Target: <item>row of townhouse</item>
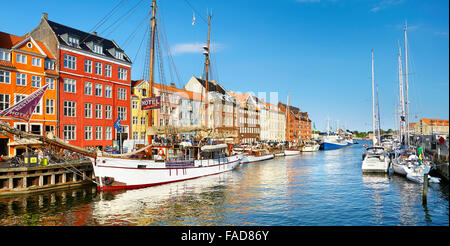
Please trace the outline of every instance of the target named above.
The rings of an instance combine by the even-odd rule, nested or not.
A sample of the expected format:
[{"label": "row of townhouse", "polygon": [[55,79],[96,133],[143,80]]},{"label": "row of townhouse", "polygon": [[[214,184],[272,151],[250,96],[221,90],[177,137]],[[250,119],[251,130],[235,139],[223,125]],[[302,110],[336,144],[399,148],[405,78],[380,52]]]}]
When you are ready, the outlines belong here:
[{"label": "row of townhouse", "polygon": [[[122,134],[124,139],[128,137],[130,124],[131,67],[132,62],[120,47],[113,41],[99,36],[95,33],[87,33],[55,22],[48,19],[48,15],[44,13],[38,26],[27,34],[20,36],[4,33],[0,33],[0,83],[7,86],[0,86],[0,110],[13,105],[45,84],[50,84],[49,88],[33,114],[31,120],[27,123],[5,119],[1,119],[18,128],[40,134],[47,134],[51,132],[55,135],[71,144],[84,148],[89,147],[96,147],[103,148],[114,144],[114,140],[119,139],[119,132],[113,126],[115,121],[120,117]],[[24,152],[24,142],[6,133],[2,133],[0,139],[0,154],[12,156]]]},{"label": "row of townhouse", "polygon": [[[141,109],[140,102],[142,98],[148,97],[149,85],[147,80],[132,81],[131,109],[132,115],[131,123],[132,127],[131,139],[138,143],[146,144],[148,116],[151,112],[154,126],[183,126],[206,127],[214,130],[219,136],[223,136],[231,142],[240,143],[251,143],[264,140],[277,142],[286,141],[296,142],[311,138],[311,122],[308,118],[308,114],[295,107],[289,107],[290,113],[286,113],[286,105],[280,103],[276,105],[268,103],[251,93],[236,93],[232,91],[228,91],[221,85],[213,80],[208,82],[208,94],[206,94],[206,80],[192,76],[183,89],[177,88],[173,83],[169,85],[153,84],[153,96],[161,96],[161,109],[151,111]],[[286,118],[288,114],[291,122],[288,130]],[[208,99],[208,107],[205,106]]]},{"label": "row of townhouse", "polygon": [[[131,60],[114,41],[98,36],[96,32],[89,33],[49,20],[47,14],[43,13],[40,24],[27,34],[20,36],[0,32],[0,91],[0,110],[6,109],[46,84],[50,86],[28,123],[2,118],[0,119],[22,130],[44,135],[51,133],[71,144],[84,148],[93,147],[103,148],[116,145],[119,140],[140,140],[144,145],[148,134],[149,114],[152,114],[152,126],[193,126],[214,129],[216,134],[226,136],[229,141],[243,143],[250,143],[263,140],[272,141],[291,141],[295,142],[309,138],[311,134],[310,121],[306,113],[295,107],[289,107],[289,113],[283,103],[271,104],[250,93],[240,94],[227,90],[214,80],[208,81],[192,76],[182,90],[173,84],[165,85],[154,83],[153,88],[153,95],[149,95],[148,80],[131,81]],[[2,131],[0,135],[0,154],[12,156],[24,152],[27,143]],[[157,110],[141,110],[140,99],[153,96],[161,96],[161,108]],[[112,126],[120,118],[120,132]]]}]

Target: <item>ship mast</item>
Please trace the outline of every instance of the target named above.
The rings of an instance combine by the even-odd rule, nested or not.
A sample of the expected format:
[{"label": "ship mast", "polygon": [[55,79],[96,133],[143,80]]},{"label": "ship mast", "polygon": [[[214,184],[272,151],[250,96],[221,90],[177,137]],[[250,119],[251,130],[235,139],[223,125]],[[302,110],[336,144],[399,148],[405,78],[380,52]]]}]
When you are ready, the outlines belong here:
[{"label": "ship mast", "polygon": [[[155,40],[156,20],[155,18],[156,14],[156,0],[153,0],[151,5],[152,9],[151,27],[151,40],[150,55],[150,59],[149,80],[149,96],[153,98],[153,93],[154,73],[154,52],[155,44],[154,46]],[[149,127],[152,127],[152,115],[153,111],[149,109],[148,113],[149,117],[148,124]],[[152,144],[152,137],[150,134],[148,137],[148,144]]]},{"label": "ship mast", "polygon": [[375,99],[374,82],[374,63],[373,52],[373,48],[372,50],[372,85],[372,96],[373,114],[373,121],[372,119],[373,127],[373,146],[375,146],[377,142],[376,141],[375,129],[376,127],[376,121],[375,104]]},{"label": "ship mast", "polygon": [[210,62],[209,58],[210,50],[210,35],[211,23],[211,19],[212,15],[210,13],[208,17],[209,21],[208,24],[208,28],[207,45],[205,46],[203,46],[204,51],[203,53],[205,56],[205,89],[206,87],[205,94],[205,128],[208,128],[208,87],[209,81],[208,83],[209,77],[209,70]]},{"label": "ship mast", "polygon": [[406,127],[406,144],[408,147],[410,142],[409,137],[409,106],[408,91],[409,87],[408,82],[408,67],[407,48],[407,25],[405,25],[404,33],[405,41],[405,107]]}]

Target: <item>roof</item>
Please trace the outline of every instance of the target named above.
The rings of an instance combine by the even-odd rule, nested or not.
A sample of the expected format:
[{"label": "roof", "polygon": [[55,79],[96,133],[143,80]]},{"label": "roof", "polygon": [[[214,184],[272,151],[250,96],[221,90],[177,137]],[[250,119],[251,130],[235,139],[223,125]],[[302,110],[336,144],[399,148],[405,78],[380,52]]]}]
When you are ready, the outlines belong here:
[{"label": "roof", "polygon": [[[191,99],[200,101],[201,99],[201,95],[202,94],[189,91],[182,89],[177,88],[172,86],[168,86],[156,83],[153,83],[153,87],[158,89],[160,90],[169,91],[175,93],[176,93],[181,97],[187,99]],[[144,82],[147,83],[147,80],[142,79],[140,80],[132,80],[131,82],[132,88],[133,88],[140,85],[140,84]],[[134,95],[133,95],[131,96],[136,96]]]},{"label": "roof", "polygon": [[108,50],[113,49],[123,52],[123,51],[114,41],[98,36],[95,34],[89,33],[70,27],[48,20],[47,19],[48,24],[56,35],[58,39],[59,43],[64,45],[69,46],[63,38],[63,35],[67,34],[75,37],[79,39],[79,49],[89,52],[94,52],[87,46],[91,43],[101,44],[103,47],[103,55],[109,58],[120,61],[124,61],[130,63],[132,63],[128,56],[124,52],[124,60],[119,59],[112,55]]},{"label": "roof", "polygon": [[[223,95],[225,95],[227,93],[225,89],[219,84],[215,82],[209,81],[208,82],[208,92],[217,92]],[[202,79],[196,77],[196,78],[205,89],[206,87],[206,81]]]},{"label": "roof", "polygon": [[[428,125],[439,126],[449,126],[449,120],[435,119],[422,118],[419,120],[421,120]],[[433,121],[433,123],[430,122]]]},{"label": "roof", "polygon": [[35,40],[30,37],[21,37],[16,35],[10,34],[3,32],[0,31],[0,48],[8,49],[12,49],[15,46],[27,40],[31,40],[37,44],[42,51],[46,54],[48,58],[52,59],[56,58],[51,54],[47,48],[44,43]]}]

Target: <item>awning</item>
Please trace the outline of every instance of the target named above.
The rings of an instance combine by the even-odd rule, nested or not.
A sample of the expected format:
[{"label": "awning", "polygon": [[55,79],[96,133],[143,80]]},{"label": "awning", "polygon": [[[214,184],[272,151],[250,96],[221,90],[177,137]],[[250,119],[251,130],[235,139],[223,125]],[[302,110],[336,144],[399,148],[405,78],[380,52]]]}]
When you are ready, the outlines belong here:
[{"label": "awning", "polygon": [[13,142],[8,143],[9,146],[17,146],[34,145],[40,145],[44,144],[40,141],[35,139],[31,139],[21,138],[23,139],[19,139]]}]

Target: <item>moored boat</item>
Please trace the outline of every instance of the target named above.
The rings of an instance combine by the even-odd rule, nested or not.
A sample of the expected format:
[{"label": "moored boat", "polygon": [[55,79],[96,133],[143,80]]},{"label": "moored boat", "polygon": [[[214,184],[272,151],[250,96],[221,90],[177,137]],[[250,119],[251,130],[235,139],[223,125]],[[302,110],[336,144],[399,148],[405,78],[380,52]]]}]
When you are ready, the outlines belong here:
[{"label": "moored boat", "polygon": [[291,156],[300,155],[300,150],[294,149],[287,149],[289,150],[284,150],[285,157],[286,156]]},{"label": "moored boat", "polygon": [[362,163],[362,172],[365,173],[387,173],[389,168],[390,160],[390,159],[382,147],[378,146],[374,146],[376,147],[371,147],[367,148],[367,151],[365,155],[364,159]]},{"label": "moored boat", "polygon": [[243,158],[241,162],[243,164],[252,163],[267,160],[272,159],[276,156],[274,154],[270,154],[268,151],[268,150],[263,149],[259,149],[257,150],[253,150],[249,153],[243,156]]}]

